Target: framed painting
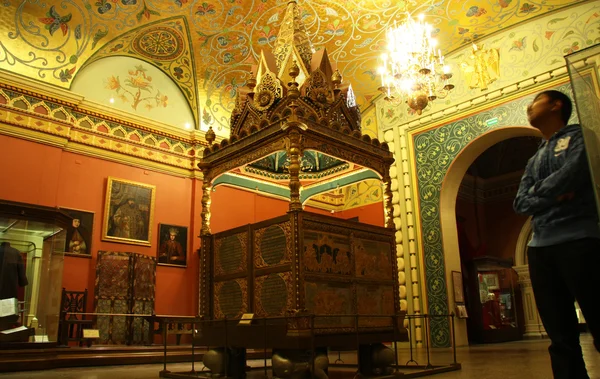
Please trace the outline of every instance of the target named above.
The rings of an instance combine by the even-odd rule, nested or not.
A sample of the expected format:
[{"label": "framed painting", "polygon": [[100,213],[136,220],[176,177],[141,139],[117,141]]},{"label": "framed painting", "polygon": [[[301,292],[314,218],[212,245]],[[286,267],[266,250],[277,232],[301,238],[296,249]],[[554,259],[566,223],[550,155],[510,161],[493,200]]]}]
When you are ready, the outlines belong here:
[{"label": "framed painting", "polygon": [[94,221],[94,212],[65,208],[61,208],[59,209],[73,218],[72,223],[67,229],[66,239],[64,251],[66,255],[80,257],[91,258],[92,248],[92,241]]},{"label": "framed painting", "polygon": [[453,271],[451,272],[452,276],[453,288],[454,298],[454,302],[457,303],[463,303],[465,302],[463,285],[462,274],[460,271]]},{"label": "framed painting", "polygon": [[500,289],[498,278],[498,274],[496,273],[486,273],[482,275],[483,277],[483,282],[487,285],[487,289],[490,290],[496,290]]},{"label": "framed painting", "polygon": [[187,251],[188,231],[188,227],[166,224],[159,224],[159,238],[157,259],[158,265],[164,265],[180,267],[187,267]]},{"label": "framed painting", "polygon": [[102,239],[106,241],[149,246],[151,245],[153,216],[155,200],[155,186],[109,177],[107,183]]}]

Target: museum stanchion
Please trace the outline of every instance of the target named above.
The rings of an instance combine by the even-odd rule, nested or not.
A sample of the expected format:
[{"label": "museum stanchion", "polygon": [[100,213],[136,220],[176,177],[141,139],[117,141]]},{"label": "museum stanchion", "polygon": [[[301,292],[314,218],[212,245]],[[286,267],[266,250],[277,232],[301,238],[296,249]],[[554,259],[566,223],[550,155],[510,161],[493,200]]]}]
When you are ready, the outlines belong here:
[{"label": "museum stanchion", "polygon": [[457,363],[456,349],[456,345],[455,340],[456,342],[455,331],[455,315],[452,311],[450,315],[451,319],[451,329],[452,337],[453,357],[453,364],[456,365]]},{"label": "museum stanchion", "polygon": [[[393,344],[394,346],[395,366],[394,372],[397,373],[399,372],[398,361],[399,363],[398,357],[397,338],[394,338]],[[393,325],[397,327],[398,325],[398,318],[395,314],[392,318]]]},{"label": "museum stanchion", "polygon": [[168,326],[163,323],[162,328],[163,346],[164,350],[163,363],[163,370],[159,372],[159,375],[171,372],[167,370],[167,327]]},{"label": "museum stanchion", "polygon": [[406,318],[408,319],[408,323],[409,343],[410,358],[406,363],[407,367],[410,363],[415,363],[413,364],[418,365],[417,361],[413,359],[413,347],[412,343],[413,335],[412,325],[411,321],[413,317],[412,315],[407,315]]},{"label": "museum stanchion", "polygon": [[428,314],[424,314],[424,318],[425,322],[424,321],[425,329],[425,336],[426,350],[427,362],[426,369],[428,369],[433,368],[433,367],[430,362],[430,357],[429,336],[429,316]]},{"label": "museum stanchion", "polygon": [[264,362],[264,379],[268,379],[268,371],[267,358],[268,360],[267,351],[268,344],[267,341],[267,318],[262,318],[264,324],[263,328],[264,330],[263,337],[264,345],[263,350],[264,358],[263,356]]},{"label": "museum stanchion", "polygon": [[192,367],[190,372],[189,373],[194,375],[196,374],[195,367],[195,343],[196,327],[196,323],[192,321],[191,327],[192,325],[192,329],[191,354],[191,359],[192,359],[191,363]]},{"label": "museum stanchion", "polygon": [[228,334],[228,332],[227,317],[225,316],[223,320],[224,326],[224,338],[225,342],[224,347],[224,375],[226,379],[228,377],[229,355]]}]

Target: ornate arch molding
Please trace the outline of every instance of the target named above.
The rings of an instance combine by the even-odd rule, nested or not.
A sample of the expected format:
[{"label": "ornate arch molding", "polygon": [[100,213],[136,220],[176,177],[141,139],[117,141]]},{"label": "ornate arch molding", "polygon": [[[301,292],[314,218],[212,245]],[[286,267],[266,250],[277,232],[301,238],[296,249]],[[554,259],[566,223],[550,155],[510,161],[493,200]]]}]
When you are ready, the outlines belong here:
[{"label": "ornate arch molding", "polygon": [[[75,75],[76,76],[91,64],[101,59],[118,56],[130,57],[142,60],[154,66],[166,74],[182,92],[194,117],[194,122],[198,124],[199,120],[199,107],[197,89],[196,70],[191,47],[193,46],[186,17],[178,16],[143,25],[117,37],[108,42],[93,54],[82,66]],[[165,46],[159,45],[162,41]]]},{"label": "ornate arch molding", "polygon": [[522,266],[528,264],[527,253],[527,246],[532,235],[531,216],[525,222],[519,234],[516,245],[515,252],[515,258],[514,262],[515,266]]},{"label": "ornate arch molding", "polygon": [[[510,129],[515,125],[528,125],[525,110],[533,95],[542,89],[538,87],[519,94],[503,103],[468,116],[430,129],[409,131],[409,142],[414,163],[413,167],[416,197],[419,201],[418,220],[420,239],[419,249],[424,267],[424,275],[427,291],[427,314],[448,314],[449,310],[448,306],[446,254],[458,254],[458,246],[456,234],[456,224],[454,212],[442,214],[441,209],[454,209],[459,183],[471,162],[488,147],[500,140],[521,135],[517,130],[533,132],[531,128],[523,126]],[[448,321],[440,318],[431,320],[431,332],[432,344],[437,347],[450,346],[450,326]],[[565,76],[559,81],[555,81],[544,88],[553,86],[569,94],[571,89]],[[490,125],[485,121],[497,117],[498,123]],[[488,134],[478,142],[474,141]]]}]

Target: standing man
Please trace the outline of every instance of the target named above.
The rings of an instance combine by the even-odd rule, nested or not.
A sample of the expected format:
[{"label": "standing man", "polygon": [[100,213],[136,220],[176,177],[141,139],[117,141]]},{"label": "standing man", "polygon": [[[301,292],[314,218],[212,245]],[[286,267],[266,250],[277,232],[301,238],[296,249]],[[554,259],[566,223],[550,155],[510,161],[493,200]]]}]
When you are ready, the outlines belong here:
[{"label": "standing man", "polygon": [[578,124],[567,125],[572,111],[572,103],[566,95],[558,91],[551,90],[539,93],[527,109],[529,123],[543,134],[543,141],[535,155],[529,160],[514,202],[514,209],[518,213],[532,216],[533,236],[529,244],[528,259],[531,281],[540,316],[551,341],[549,349],[554,379],[589,379],[586,369],[579,340],[578,322],[574,302],[578,302],[593,337],[596,349],[600,352],[600,272],[600,229],[594,193],[581,128]]}]

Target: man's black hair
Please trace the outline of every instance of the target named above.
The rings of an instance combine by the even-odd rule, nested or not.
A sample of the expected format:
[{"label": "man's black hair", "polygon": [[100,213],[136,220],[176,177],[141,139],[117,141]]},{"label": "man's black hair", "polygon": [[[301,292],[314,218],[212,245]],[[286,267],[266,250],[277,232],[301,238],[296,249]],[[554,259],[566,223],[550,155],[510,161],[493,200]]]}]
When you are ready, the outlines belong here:
[{"label": "man's black hair", "polygon": [[561,110],[561,118],[565,125],[567,125],[572,113],[572,101],[568,96],[561,92],[556,90],[546,90],[537,95],[545,95],[549,98],[554,101],[561,101],[562,105]]}]

